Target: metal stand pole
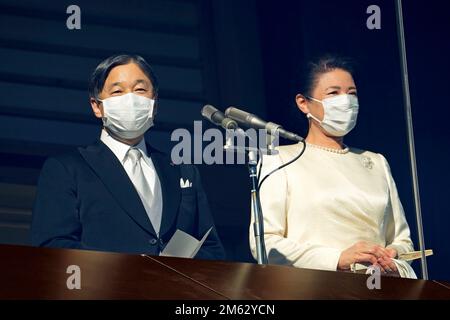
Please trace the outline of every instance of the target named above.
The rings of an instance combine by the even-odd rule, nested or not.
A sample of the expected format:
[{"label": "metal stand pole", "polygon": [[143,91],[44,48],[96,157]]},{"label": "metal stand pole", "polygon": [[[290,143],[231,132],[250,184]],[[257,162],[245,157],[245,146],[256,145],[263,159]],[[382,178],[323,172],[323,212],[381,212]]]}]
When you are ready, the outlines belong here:
[{"label": "metal stand pole", "polygon": [[413,124],[412,117],[410,96],[408,75],[406,50],[403,19],[402,2],[401,0],[396,0],[397,30],[398,34],[401,65],[404,102],[407,125],[407,132],[410,160],[411,171],[413,183],[414,202],[415,206],[417,228],[418,232],[419,245],[421,253],[421,265],[422,277],[424,280],[428,280],[428,272],[425,251],[425,247],[421,209],[420,200],[418,176],[417,171],[414,138]]},{"label": "metal stand pole", "polygon": [[252,185],[251,192],[251,204],[252,212],[254,219],[254,224],[253,222],[255,240],[256,244],[257,258],[257,264],[268,264],[268,262],[264,239],[263,217],[257,189],[258,185],[257,170],[257,156],[258,154],[256,150],[249,150],[248,154],[249,158],[249,162],[248,164],[250,177]]}]

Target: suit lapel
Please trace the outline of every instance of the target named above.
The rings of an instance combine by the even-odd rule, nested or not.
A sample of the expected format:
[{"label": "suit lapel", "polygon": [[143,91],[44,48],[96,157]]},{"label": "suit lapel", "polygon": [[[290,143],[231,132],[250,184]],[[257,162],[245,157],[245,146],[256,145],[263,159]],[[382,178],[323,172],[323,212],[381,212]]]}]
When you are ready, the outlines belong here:
[{"label": "suit lapel", "polygon": [[138,194],[121,163],[109,148],[102,142],[99,139],[95,144],[84,149],[78,149],[82,156],[102,181],[113,197],[131,218],[146,231],[156,236],[156,233],[149,219],[145,209]]},{"label": "suit lapel", "polygon": [[159,178],[161,185],[163,204],[162,220],[160,230],[160,237],[163,237],[172,227],[177,216],[181,197],[180,184],[180,172],[178,167],[171,164],[169,159],[161,153],[157,151],[147,144],[147,148]]}]

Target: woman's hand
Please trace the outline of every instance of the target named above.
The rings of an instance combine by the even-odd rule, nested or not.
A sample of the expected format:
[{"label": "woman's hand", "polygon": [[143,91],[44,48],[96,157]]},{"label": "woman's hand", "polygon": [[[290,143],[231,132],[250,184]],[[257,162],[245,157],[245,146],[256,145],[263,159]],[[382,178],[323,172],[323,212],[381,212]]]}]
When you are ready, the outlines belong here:
[{"label": "woman's hand", "polygon": [[388,253],[390,258],[396,258],[398,253],[397,252],[395,249],[390,248],[386,248],[386,250]]},{"label": "woman's hand", "polygon": [[384,256],[380,258],[378,258],[377,262],[382,268],[383,271],[387,273],[396,273],[398,272],[397,267],[396,265],[392,259],[396,257],[398,252],[394,249],[390,248],[386,248],[385,250],[388,256]]},{"label": "woman's hand", "polygon": [[387,249],[379,245],[369,242],[361,241],[356,243],[342,252],[338,264],[338,270],[346,270],[350,269],[350,265],[354,263],[369,263],[379,267],[383,273],[392,272],[397,272],[397,269],[392,259],[398,253],[393,249]]}]

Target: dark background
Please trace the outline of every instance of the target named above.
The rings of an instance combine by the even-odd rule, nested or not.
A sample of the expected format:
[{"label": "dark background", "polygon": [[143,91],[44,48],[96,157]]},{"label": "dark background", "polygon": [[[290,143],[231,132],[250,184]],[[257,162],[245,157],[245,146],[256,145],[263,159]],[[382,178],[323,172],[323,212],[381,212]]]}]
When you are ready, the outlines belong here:
[{"label": "dark background", "polygon": [[[60,153],[77,146],[91,143],[100,134],[100,124],[91,114],[87,93],[87,79],[97,64],[109,55],[120,52],[142,54],[154,67],[161,81],[161,103],[156,126],[149,131],[147,139],[162,148],[170,151],[170,133],[177,127],[192,129],[193,120],[200,120],[200,108],[208,102],[222,109],[234,105],[281,124],[287,129],[306,135],[306,123],[294,105],[296,71],[301,64],[320,54],[337,53],[353,57],[360,65],[356,80],[360,98],[360,113],[357,126],[345,140],[348,145],[383,153],[390,163],[412,232],[413,240],[418,248],[403,103],[394,1],[340,0],[302,1],[210,0],[168,0],[115,2],[105,1],[57,1],[37,2],[29,0],[11,1],[0,0],[0,178],[0,243],[29,244],[29,226],[37,179],[43,162],[48,155]],[[448,98],[450,7],[447,1],[432,0],[426,1],[403,1],[411,95],[426,247],[434,250],[435,255],[428,259],[430,279],[450,279],[449,212],[447,205],[450,175],[449,106]],[[246,167],[242,165],[199,165],[218,228],[230,260],[252,261],[248,248],[249,201],[249,186]],[[66,7],[76,3],[81,9],[81,30],[67,30],[66,25]],[[373,3],[381,7],[381,30],[368,30],[366,8]],[[415,261],[413,266],[420,275],[419,264]]]}]

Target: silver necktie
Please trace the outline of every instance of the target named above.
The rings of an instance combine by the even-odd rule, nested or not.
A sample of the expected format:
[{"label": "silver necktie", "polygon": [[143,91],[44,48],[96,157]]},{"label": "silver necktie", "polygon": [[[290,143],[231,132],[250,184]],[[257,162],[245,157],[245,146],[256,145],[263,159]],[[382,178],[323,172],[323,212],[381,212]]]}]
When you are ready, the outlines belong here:
[{"label": "silver necktie", "polygon": [[129,148],[127,155],[131,161],[132,165],[130,177],[140,197],[149,218],[157,234],[159,233],[161,218],[160,214],[152,206],[154,198],[153,194],[151,190],[150,186],[143,173],[141,162],[142,155],[138,148]]}]

